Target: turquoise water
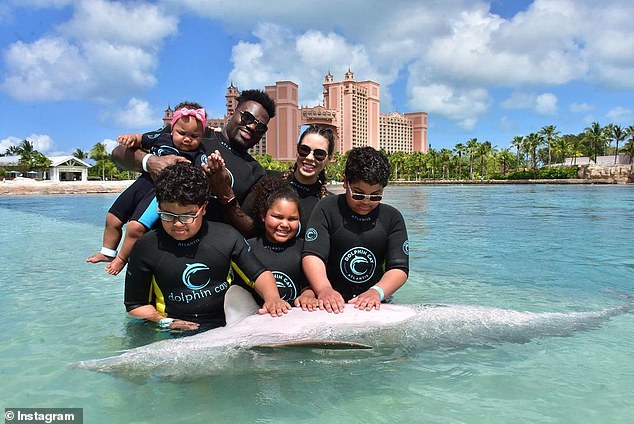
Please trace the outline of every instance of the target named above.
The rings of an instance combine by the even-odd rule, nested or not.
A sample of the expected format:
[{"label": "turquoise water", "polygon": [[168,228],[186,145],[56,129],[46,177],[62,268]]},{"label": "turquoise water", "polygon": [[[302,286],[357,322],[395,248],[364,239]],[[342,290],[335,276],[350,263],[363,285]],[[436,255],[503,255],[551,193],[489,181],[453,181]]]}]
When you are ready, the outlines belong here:
[{"label": "turquoise water", "polygon": [[[486,346],[433,347],[361,360],[342,354],[275,358],[275,353],[257,359],[272,363],[253,372],[230,373],[187,382],[149,381],[135,382],[68,366],[80,360],[104,357],[166,337],[153,328],[127,319],[122,303],[123,276],[110,277],[100,265],[85,264],[83,259],[100,247],[103,218],[114,196],[1,197],[0,202],[0,282],[2,329],[0,333],[0,407],[83,407],[86,423],[298,422],[551,423],[626,423],[634,418],[633,380],[634,314],[619,315],[597,327],[565,337],[539,338],[526,343],[502,343]],[[412,269],[408,283],[395,297],[398,303],[471,304],[537,312],[565,312],[606,309],[625,302],[619,293],[634,295],[634,186],[517,186],[454,186],[388,187],[386,201],[402,209],[408,223]]]}]

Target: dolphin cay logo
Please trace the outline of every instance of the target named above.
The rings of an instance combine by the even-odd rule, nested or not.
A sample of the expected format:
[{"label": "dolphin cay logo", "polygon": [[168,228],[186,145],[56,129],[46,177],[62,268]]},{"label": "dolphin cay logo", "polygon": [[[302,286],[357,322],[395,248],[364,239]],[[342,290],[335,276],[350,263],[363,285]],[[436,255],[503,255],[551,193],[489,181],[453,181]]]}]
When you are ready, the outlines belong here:
[{"label": "dolphin cay logo", "polygon": [[318,237],[318,233],[316,229],[312,227],[306,230],[305,237],[305,241],[315,241]]},{"label": "dolphin cay logo", "polygon": [[[207,286],[210,282],[209,273],[204,271],[209,271],[209,268],[205,264],[199,263],[192,264],[188,264],[183,272],[182,277],[183,284],[188,288],[192,290],[199,290]],[[195,274],[200,272],[204,273],[202,279],[200,276],[196,277]],[[203,281],[205,282],[201,284],[196,284],[198,281]],[[204,279],[206,276],[207,278],[206,282]]]},{"label": "dolphin cay logo", "polygon": [[376,269],[376,260],[374,254],[369,250],[363,247],[356,247],[351,249],[343,255],[340,261],[340,270],[343,276],[352,283],[360,284],[369,281],[372,277]]},{"label": "dolphin cay logo", "polygon": [[296,285],[290,277],[284,273],[279,271],[272,271],[275,278],[277,287],[280,295],[281,299],[288,301],[296,298],[298,294]]},{"label": "dolphin cay logo", "polygon": [[409,255],[409,243],[407,239],[406,241],[404,241],[402,248],[405,255]]}]

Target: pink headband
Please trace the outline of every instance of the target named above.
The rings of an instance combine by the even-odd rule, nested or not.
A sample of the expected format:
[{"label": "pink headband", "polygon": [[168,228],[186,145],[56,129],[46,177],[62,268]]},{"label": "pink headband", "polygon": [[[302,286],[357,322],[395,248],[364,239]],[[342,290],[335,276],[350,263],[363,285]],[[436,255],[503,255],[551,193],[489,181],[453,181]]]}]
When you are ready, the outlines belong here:
[{"label": "pink headband", "polygon": [[188,116],[193,116],[197,120],[201,122],[203,126],[203,130],[207,126],[206,117],[206,113],[204,108],[194,109],[189,109],[185,107],[179,109],[174,112],[173,117],[171,123],[171,128],[172,130],[175,124],[181,117]]}]

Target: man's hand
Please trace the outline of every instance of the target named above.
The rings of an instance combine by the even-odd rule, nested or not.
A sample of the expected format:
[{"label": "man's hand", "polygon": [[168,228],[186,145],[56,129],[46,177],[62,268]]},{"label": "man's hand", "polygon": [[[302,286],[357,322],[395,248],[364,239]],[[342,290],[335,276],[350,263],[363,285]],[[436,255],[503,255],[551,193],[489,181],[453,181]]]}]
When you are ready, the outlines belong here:
[{"label": "man's hand", "polygon": [[189,160],[183,157],[175,155],[171,155],[161,156],[152,155],[147,162],[147,169],[152,179],[155,180],[162,170],[169,166],[173,165],[180,162],[184,162],[189,163]]}]

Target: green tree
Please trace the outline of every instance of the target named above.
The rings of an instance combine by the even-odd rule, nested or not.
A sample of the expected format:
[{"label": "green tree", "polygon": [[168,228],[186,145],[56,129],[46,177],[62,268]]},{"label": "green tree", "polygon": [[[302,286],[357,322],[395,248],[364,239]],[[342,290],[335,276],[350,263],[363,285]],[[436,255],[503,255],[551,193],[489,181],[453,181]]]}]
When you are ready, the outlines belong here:
[{"label": "green tree", "polygon": [[550,169],[551,161],[551,149],[552,145],[556,142],[559,136],[559,132],[556,130],[556,126],[552,125],[548,125],[541,128],[539,133],[545,141],[547,145],[548,153],[548,158],[547,165]]},{"label": "green tree", "polygon": [[537,133],[532,133],[525,137],[524,146],[526,152],[530,155],[531,159],[531,169],[537,169],[537,150],[540,145],[542,145],[543,141],[542,137]]},{"label": "green tree", "polygon": [[94,145],[89,154],[90,158],[96,161],[98,168],[101,169],[101,177],[102,181],[105,180],[106,169],[108,166],[108,162],[110,162],[110,156],[107,152],[104,144],[100,142]]},{"label": "green tree", "polygon": [[597,160],[597,156],[602,149],[602,148],[606,143],[605,131],[604,133],[602,126],[597,122],[593,122],[590,127],[586,127],[584,131],[584,143],[586,146],[588,152],[588,156],[592,157],[595,164]]},{"label": "green tree", "polygon": [[611,136],[615,141],[616,145],[614,158],[614,162],[616,165],[618,156],[619,148],[619,143],[625,140],[627,136],[627,134],[620,125],[613,125],[611,128],[611,132],[612,132]]},{"label": "green tree", "polygon": [[467,147],[467,153],[469,157],[469,179],[472,180],[473,178],[474,163],[476,156],[479,144],[477,138],[473,138],[468,140],[466,145]]},{"label": "green tree", "polygon": [[463,155],[467,152],[467,148],[463,143],[459,143],[454,146],[454,151],[457,155],[457,170],[458,178],[461,178],[462,174],[462,159]]},{"label": "green tree", "polygon": [[74,157],[81,160],[88,158],[88,153],[84,152],[82,149],[78,148],[76,148],[72,155]]},{"label": "green tree", "polygon": [[634,162],[634,125],[630,125],[625,130],[629,139],[627,143],[623,146],[625,150],[629,153],[629,162],[630,164]]},{"label": "green tree", "polygon": [[478,145],[477,154],[480,159],[480,178],[484,178],[487,174],[487,166],[486,168],[488,158],[492,151],[492,144],[488,141],[484,141]]},{"label": "green tree", "polygon": [[51,161],[46,156],[35,149],[33,143],[27,140],[23,140],[17,148],[16,152],[20,157],[18,164],[19,168],[24,171],[32,171],[40,169],[46,169],[51,165]]},{"label": "green tree", "polygon": [[522,163],[521,156],[521,155],[523,151],[523,145],[525,137],[523,136],[515,136],[512,140],[511,145],[516,148],[517,152],[517,166],[520,167],[518,166]]}]

